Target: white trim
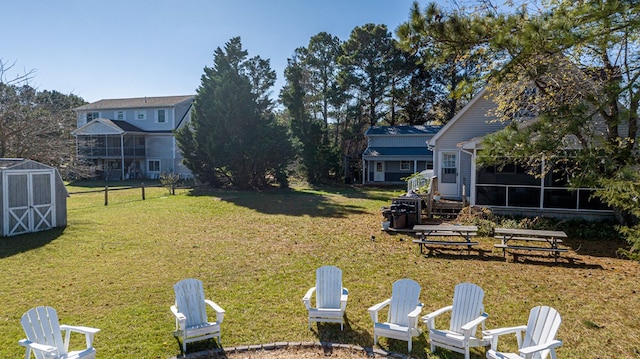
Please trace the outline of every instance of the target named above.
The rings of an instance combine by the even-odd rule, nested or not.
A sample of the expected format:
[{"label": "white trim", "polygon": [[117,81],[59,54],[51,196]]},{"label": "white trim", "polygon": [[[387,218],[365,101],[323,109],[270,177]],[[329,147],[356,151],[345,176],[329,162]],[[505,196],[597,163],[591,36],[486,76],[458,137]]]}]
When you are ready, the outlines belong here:
[{"label": "white trim", "polygon": [[[456,198],[460,197],[460,171],[461,161],[460,150],[455,149],[453,150],[449,149],[447,150],[441,150],[437,152],[438,160],[438,166],[436,174],[438,181],[438,189],[441,195],[446,198]],[[455,181],[443,183],[443,177],[442,173],[443,167],[443,158],[444,154],[453,154],[455,157]],[[450,192],[452,188],[454,188],[454,191]],[[449,168],[454,168],[452,167],[446,167]]]},{"label": "white trim", "polygon": [[[155,114],[155,122],[164,124],[168,123],[168,113],[167,109],[156,109]],[[160,122],[159,119],[159,115],[161,111],[164,113],[164,121]]]},{"label": "white trim", "polygon": [[[122,110],[115,110],[114,113],[114,119],[116,120],[120,120],[125,121],[126,119],[126,111]],[[122,118],[119,118],[119,114],[121,113],[122,114]]]},{"label": "white trim", "polygon": [[134,120],[137,121],[143,121],[147,119],[147,110],[135,110],[134,113]]},{"label": "white trim", "polygon": [[[161,159],[153,158],[148,158],[146,161],[146,165],[148,175],[149,173],[160,174],[162,170],[162,163]],[[150,162],[158,162],[158,169],[157,171],[153,170],[153,172],[150,168]]]}]

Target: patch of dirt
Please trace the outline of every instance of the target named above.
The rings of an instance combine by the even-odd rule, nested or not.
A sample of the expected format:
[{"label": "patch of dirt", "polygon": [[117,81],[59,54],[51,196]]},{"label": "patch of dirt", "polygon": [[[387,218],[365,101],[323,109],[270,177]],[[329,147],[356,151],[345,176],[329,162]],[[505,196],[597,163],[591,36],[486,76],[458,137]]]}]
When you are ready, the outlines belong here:
[{"label": "patch of dirt", "polygon": [[228,354],[226,358],[233,359],[312,359],[321,358],[342,359],[365,358],[371,358],[367,352],[358,350],[336,348],[329,351],[326,351],[321,348],[288,348],[284,349],[264,350]]}]

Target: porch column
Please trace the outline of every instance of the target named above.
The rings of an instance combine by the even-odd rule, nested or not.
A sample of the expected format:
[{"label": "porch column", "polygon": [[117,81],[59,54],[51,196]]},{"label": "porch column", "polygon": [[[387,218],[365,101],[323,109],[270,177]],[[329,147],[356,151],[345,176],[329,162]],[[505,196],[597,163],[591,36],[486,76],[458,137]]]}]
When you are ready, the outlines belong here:
[{"label": "porch column", "polygon": [[477,150],[478,149],[474,148],[471,157],[471,172],[469,188],[470,195],[469,198],[469,202],[470,206],[475,206],[476,196],[476,192],[477,170],[477,161],[476,163]]},{"label": "porch column", "polygon": [[364,185],[365,183],[365,175],[367,171],[366,170],[366,161],[363,157],[362,162],[362,177],[361,184]]},{"label": "porch column", "polygon": [[[541,191],[540,192],[540,207],[538,208],[544,208],[544,197],[545,185],[544,183],[545,177],[541,177],[540,181],[540,187]],[[544,173],[546,165],[546,161],[544,157],[543,157],[541,162],[541,166],[540,168],[541,174]]]},{"label": "porch column", "polygon": [[125,133],[121,134],[120,142],[121,148],[121,180],[124,180],[125,178],[125,171],[124,152],[124,134]]}]

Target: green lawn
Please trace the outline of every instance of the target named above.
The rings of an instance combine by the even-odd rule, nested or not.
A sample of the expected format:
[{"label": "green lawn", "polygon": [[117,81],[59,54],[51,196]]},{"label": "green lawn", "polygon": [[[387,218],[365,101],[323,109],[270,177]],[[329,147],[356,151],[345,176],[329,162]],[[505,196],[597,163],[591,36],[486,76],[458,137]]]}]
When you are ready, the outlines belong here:
[{"label": "green lawn", "polygon": [[[454,285],[467,280],[485,289],[485,305],[489,316],[487,328],[524,324],[531,307],[542,304],[556,307],[564,318],[558,337],[565,342],[558,352],[561,358],[640,357],[640,322],[638,318],[640,265],[617,258],[612,254],[620,243],[601,244],[575,239],[564,242],[572,249],[557,266],[548,258],[530,258],[524,262],[503,261],[502,252],[494,251],[492,238],[479,238],[482,254],[447,249],[425,258],[407,235],[391,235],[381,232],[381,209],[397,191],[377,189],[321,188],[297,187],[291,191],[253,192],[217,191],[202,193],[180,190],[172,197],[163,188],[146,188],[147,200],[141,201],[139,191],[110,191],[109,205],[104,207],[104,193],[75,194],[68,199],[68,225],[66,229],[0,239],[0,277],[3,303],[0,312],[0,358],[24,357],[24,349],[16,344],[24,335],[19,322],[21,315],[33,306],[46,305],[56,308],[63,323],[100,327],[94,343],[100,358],[169,358],[181,353],[172,333],[175,323],[168,307],[173,303],[173,283],[190,276],[203,280],[206,296],[220,304],[227,312],[222,328],[223,345],[234,346],[276,342],[316,341],[320,340],[372,346],[372,324],[366,308],[389,297],[392,283],[399,278],[413,278],[421,284],[425,313],[450,304]],[[350,290],[345,331],[340,333],[339,325],[315,325],[309,332],[302,297],[314,283],[315,268],[329,263],[343,269],[343,283]],[[414,341],[413,355],[424,359],[429,351],[428,339],[424,334]],[[379,344],[385,349],[406,353],[406,343],[382,338]],[[211,348],[211,342],[188,346],[193,350]],[[83,344],[83,337],[72,337],[72,346]],[[462,358],[457,354],[443,353],[439,358]],[[478,359],[485,354],[478,350],[473,352]]]}]

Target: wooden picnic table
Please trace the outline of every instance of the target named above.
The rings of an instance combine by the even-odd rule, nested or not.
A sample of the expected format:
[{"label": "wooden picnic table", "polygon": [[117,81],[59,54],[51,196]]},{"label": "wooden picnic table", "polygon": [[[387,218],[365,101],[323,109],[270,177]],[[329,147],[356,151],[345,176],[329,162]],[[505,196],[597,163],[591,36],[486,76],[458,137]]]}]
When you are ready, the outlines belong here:
[{"label": "wooden picnic table", "polygon": [[562,239],[567,237],[566,233],[562,231],[542,230],[503,228],[494,228],[495,237],[501,240],[501,244],[494,244],[494,247],[503,249],[503,255],[506,259],[506,250],[543,251],[553,253],[556,264],[560,252],[566,252],[568,249],[559,248],[557,244],[562,243]]},{"label": "wooden picnic table", "polygon": [[[467,246],[469,253],[473,245],[478,245],[478,242],[472,242],[471,237],[476,236],[478,231],[478,226],[449,225],[415,225],[413,228],[414,233],[420,238],[412,242],[419,244],[421,254],[423,254],[425,246],[434,245],[452,246],[461,245]],[[450,240],[452,239],[458,238],[458,240]],[[449,240],[442,240],[443,238]]]}]

